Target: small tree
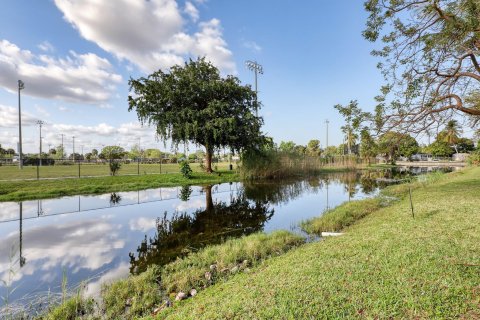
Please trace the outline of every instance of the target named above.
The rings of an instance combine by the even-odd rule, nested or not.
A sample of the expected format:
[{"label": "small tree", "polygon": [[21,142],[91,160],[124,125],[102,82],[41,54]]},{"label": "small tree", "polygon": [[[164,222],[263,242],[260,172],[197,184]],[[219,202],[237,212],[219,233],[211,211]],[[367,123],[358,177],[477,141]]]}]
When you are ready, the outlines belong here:
[{"label": "small tree", "polygon": [[112,160],[111,159],[109,163],[110,173],[113,177],[114,176],[117,174],[121,167],[121,163],[117,161]]},{"label": "small tree", "polygon": [[180,171],[183,177],[190,179],[192,176],[192,172],[193,172],[190,166],[188,161],[183,161],[179,163],[180,167]]},{"label": "small tree", "polygon": [[294,152],[295,144],[293,141],[281,141],[280,146],[279,144],[279,149],[280,151],[289,153]]},{"label": "small tree", "polygon": [[361,132],[360,135],[360,156],[365,159],[368,159],[369,164],[370,162],[370,158],[374,157],[377,155],[377,151],[378,147],[375,141],[371,135],[367,127],[364,127]]},{"label": "small tree", "polygon": [[125,155],[125,151],[122,147],[118,146],[107,146],[102,149],[102,150],[98,158],[110,160],[118,159],[122,159]]},{"label": "small tree", "polygon": [[321,151],[320,148],[320,141],[316,139],[313,139],[309,141],[307,145],[307,151],[309,155],[314,156],[319,156]]},{"label": "small tree", "polygon": [[256,148],[262,143],[263,137],[259,129],[263,122],[262,118],[255,116],[256,104],[256,93],[248,86],[242,86],[239,79],[233,76],[221,77],[218,68],[202,58],[195,61],[191,60],[183,66],[176,65],[170,68],[169,72],[157,71],[145,78],[130,79],[129,83],[132,94],[129,98],[129,111],[136,110],[140,122],[155,125],[157,134],[163,139],[171,139],[174,144],[190,142],[204,146],[206,153],[206,172],[212,172],[211,164],[214,151],[226,147],[234,151],[242,151],[249,148]]}]

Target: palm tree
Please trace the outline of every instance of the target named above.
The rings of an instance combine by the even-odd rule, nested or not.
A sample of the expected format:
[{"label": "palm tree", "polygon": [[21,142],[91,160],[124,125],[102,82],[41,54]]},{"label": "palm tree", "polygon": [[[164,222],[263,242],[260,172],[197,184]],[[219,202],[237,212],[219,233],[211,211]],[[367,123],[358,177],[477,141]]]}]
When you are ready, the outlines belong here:
[{"label": "palm tree", "polygon": [[450,144],[454,144],[457,143],[460,137],[459,136],[461,133],[461,129],[459,125],[457,120],[451,120],[447,122],[447,123],[444,130],[442,131],[443,135],[442,136],[442,140]]},{"label": "palm tree", "polygon": [[352,152],[352,145],[353,147],[356,143],[358,136],[350,125],[346,125],[341,127],[342,132],[345,134],[345,140],[348,147],[348,154],[351,154]]}]

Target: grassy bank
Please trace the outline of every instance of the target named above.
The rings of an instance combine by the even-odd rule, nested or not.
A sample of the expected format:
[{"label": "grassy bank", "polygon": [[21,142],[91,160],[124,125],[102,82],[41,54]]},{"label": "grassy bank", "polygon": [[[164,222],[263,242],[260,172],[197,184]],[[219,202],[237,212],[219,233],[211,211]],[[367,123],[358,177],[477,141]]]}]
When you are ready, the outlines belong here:
[{"label": "grassy bank", "polygon": [[25,200],[50,198],[73,195],[88,194],[96,194],[125,191],[132,191],[153,188],[174,186],[189,185],[211,184],[234,181],[239,179],[238,175],[234,172],[230,171],[222,171],[212,174],[194,172],[191,178],[187,179],[178,173],[151,175],[129,176],[114,176],[74,179],[67,179],[31,181],[26,180],[22,181],[0,181],[0,201],[21,201]]},{"label": "grassy bank", "polygon": [[304,242],[303,238],[286,231],[279,231],[269,234],[259,233],[236,239],[227,240],[224,244],[207,247],[182,259],[178,259],[162,268],[155,266],[151,267],[145,272],[139,275],[120,280],[104,287],[101,294],[102,298],[102,307],[96,307],[92,299],[83,299],[78,294],[53,309],[40,319],[74,319],[81,316],[88,319],[129,319],[160,312],[168,300],[170,305],[178,294],[193,295],[216,283],[222,283],[237,274],[250,272],[250,268],[254,268],[270,257],[280,255]]},{"label": "grassy bank", "polygon": [[233,319],[280,319],[393,318],[413,319],[450,318],[472,319],[480,317],[480,213],[478,199],[480,192],[480,167],[437,177],[434,183],[426,181],[414,184],[413,197],[416,218],[412,217],[408,197],[404,197],[409,185],[398,186],[389,190],[390,194],[399,195],[400,200],[387,207],[380,208],[346,229],[343,236],[305,245],[278,257],[269,260],[248,274],[239,274],[227,282],[210,287],[193,298],[167,309],[157,316],[158,319]]}]

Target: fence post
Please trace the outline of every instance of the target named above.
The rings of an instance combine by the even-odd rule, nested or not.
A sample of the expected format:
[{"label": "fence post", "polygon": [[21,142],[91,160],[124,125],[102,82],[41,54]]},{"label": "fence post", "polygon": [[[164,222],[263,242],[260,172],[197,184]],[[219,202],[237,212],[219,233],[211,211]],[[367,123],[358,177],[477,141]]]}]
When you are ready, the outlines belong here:
[{"label": "fence post", "polygon": [[81,172],[80,169],[81,171],[80,165],[81,167],[81,162],[79,162],[78,165],[78,178],[82,177],[81,176]]},{"label": "fence post", "polygon": [[37,176],[37,180],[39,180],[39,166],[38,162],[36,167],[37,171],[36,169]]},{"label": "fence post", "polygon": [[141,174],[140,173],[140,159],[137,159],[137,175]]},{"label": "fence post", "polygon": [[162,172],[162,160],[160,157],[160,163],[159,161],[160,165],[160,175]]}]

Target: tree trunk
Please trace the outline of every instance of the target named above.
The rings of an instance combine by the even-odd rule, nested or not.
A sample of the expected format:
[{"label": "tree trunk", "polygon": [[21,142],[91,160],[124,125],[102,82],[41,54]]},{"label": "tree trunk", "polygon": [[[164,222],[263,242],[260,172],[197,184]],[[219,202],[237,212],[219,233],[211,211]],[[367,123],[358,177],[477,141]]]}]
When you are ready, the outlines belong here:
[{"label": "tree trunk", "polygon": [[206,148],[205,166],[206,170],[207,173],[211,173],[213,172],[211,164],[212,164],[212,160],[213,150],[211,150],[207,147]]},{"label": "tree trunk", "polygon": [[214,207],[213,204],[212,191],[212,187],[211,185],[209,186],[205,186],[204,189],[206,197],[206,210],[207,212],[211,211]]}]

